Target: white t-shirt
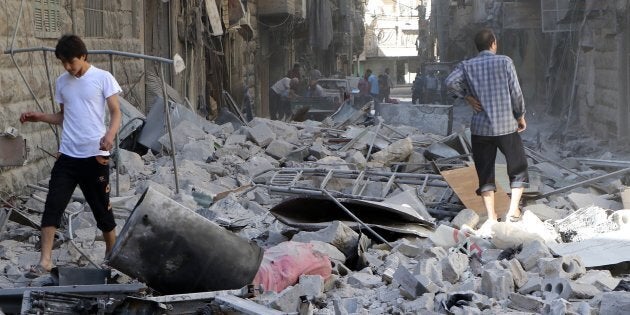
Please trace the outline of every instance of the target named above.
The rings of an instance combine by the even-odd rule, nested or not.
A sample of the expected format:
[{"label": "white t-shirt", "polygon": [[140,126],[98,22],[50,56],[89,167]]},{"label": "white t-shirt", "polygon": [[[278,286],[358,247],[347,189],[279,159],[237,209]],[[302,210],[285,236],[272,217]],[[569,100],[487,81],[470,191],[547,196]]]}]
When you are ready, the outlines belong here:
[{"label": "white t-shirt", "polygon": [[66,72],[59,76],[56,81],[55,101],[64,106],[63,128],[59,152],[72,157],[82,158],[100,155],[108,156],[109,152],[100,150],[100,140],[106,133],[105,119],[106,99],[111,96],[122,91],[114,77],[108,72],[91,65],[81,77],[77,78]]},{"label": "white t-shirt", "polygon": [[275,83],[271,88],[271,89],[279,95],[286,95],[290,89],[290,85],[291,79],[287,77],[284,77]]}]

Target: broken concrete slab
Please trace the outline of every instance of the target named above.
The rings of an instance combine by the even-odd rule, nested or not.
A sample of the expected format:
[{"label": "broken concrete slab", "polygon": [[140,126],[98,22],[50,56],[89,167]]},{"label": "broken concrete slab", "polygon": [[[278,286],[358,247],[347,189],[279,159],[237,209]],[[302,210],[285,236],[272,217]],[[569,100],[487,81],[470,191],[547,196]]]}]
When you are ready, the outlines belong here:
[{"label": "broken concrete slab", "polygon": [[442,277],[443,279],[452,283],[456,283],[460,278],[463,272],[467,270],[469,265],[469,260],[467,255],[460,253],[450,253],[447,257],[443,258],[440,262],[442,267]]},{"label": "broken concrete slab", "polygon": [[604,314],[619,315],[626,314],[630,308],[630,292],[620,291],[616,291],[614,292],[608,292],[603,294],[601,300],[601,306],[599,310],[600,314]]},{"label": "broken concrete slab", "polygon": [[619,202],[605,198],[604,196],[598,195],[591,193],[580,193],[574,192],[567,195],[566,197],[575,209],[580,209],[589,207],[594,206],[606,209],[617,210],[623,209],[623,205]]},{"label": "broken concrete slab", "polygon": [[265,153],[276,159],[281,159],[288,155],[291,151],[295,149],[294,145],[286,141],[279,139],[277,139],[270,142],[265,151]]},{"label": "broken concrete slab", "polygon": [[260,123],[255,125],[247,129],[247,137],[253,142],[257,145],[264,148],[268,145],[274,140],[276,139],[276,136],[272,129],[265,123]]},{"label": "broken concrete slab", "polygon": [[372,154],[371,158],[368,162],[376,163],[382,165],[389,165],[393,162],[401,162],[406,161],[409,156],[413,150],[413,145],[410,138],[406,138],[402,139],[395,142],[376,153]]},{"label": "broken concrete slab", "polygon": [[522,251],[518,254],[516,256],[523,268],[527,271],[529,271],[535,267],[537,267],[538,261],[540,258],[551,257],[551,253],[549,252],[549,248],[543,243],[539,240],[535,240],[528,243],[524,244]]},{"label": "broken concrete slab", "polygon": [[563,278],[543,278],[541,284],[543,294],[547,294],[548,297],[556,296],[563,299],[589,299],[602,292],[595,287],[595,286],[583,283],[579,283]]},{"label": "broken concrete slab", "polygon": [[479,216],[474,210],[470,209],[463,209],[451,220],[451,224],[460,230],[463,226],[467,226],[474,229],[479,222]]},{"label": "broken concrete slab", "polygon": [[395,283],[399,284],[400,293],[405,297],[412,300],[417,298],[417,297],[429,292],[423,285],[414,275],[410,273],[406,267],[400,265],[396,270],[393,276]]},{"label": "broken concrete slab", "polygon": [[585,284],[589,284],[594,286],[603,292],[606,292],[614,290],[620,282],[622,280],[612,276],[610,270],[588,270],[586,273],[576,280],[577,283]]},{"label": "broken concrete slab", "polygon": [[[191,139],[196,140],[203,140],[207,134],[201,128],[191,121],[183,120],[174,127],[172,133],[174,150],[180,151],[186,143],[187,144]],[[170,152],[171,145],[170,142],[169,134],[165,134],[159,138],[158,141],[167,152]]]},{"label": "broken concrete slab", "polygon": [[564,218],[570,214],[569,210],[554,208],[549,206],[545,204],[532,204],[524,207],[523,210],[525,211],[529,211],[535,214],[539,218],[544,221],[549,220],[559,220]]},{"label": "broken concrete slab", "polygon": [[307,243],[313,241],[320,241],[328,243],[336,247],[347,256],[351,256],[356,252],[356,248],[359,238],[359,234],[354,231],[340,221],[334,221],[327,228],[314,232],[300,232],[291,239],[294,241]]},{"label": "broken concrete slab", "polygon": [[585,274],[586,270],[580,257],[572,255],[569,255],[556,258],[543,258],[539,259],[538,264],[541,276],[550,278],[559,277],[574,280]]},{"label": "broken concrete slab", "polygon": [[570,255],[575,255],[580,257],[587,268],[608,265],[614,265],[623,262],[630,261],[630,240],[627,231],[615,231],[596,235],[592,238],[580,241],[569,243],[564,243],[550,244],[549,247],[555,254],[563,256]]},{"label": "broken concrete slab", "polygon": [[481,293],[498,300],[508,299],[510,293],[514,292],[514,281],[511,272],[507,270],[495,269],[484,269],[482,274],[481,289]]}]

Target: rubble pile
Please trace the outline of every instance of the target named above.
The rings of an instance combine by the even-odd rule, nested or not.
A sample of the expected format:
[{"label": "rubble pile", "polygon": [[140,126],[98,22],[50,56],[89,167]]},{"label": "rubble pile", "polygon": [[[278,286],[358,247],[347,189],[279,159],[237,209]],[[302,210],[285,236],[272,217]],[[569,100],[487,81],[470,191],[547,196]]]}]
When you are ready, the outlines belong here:
[{"label": "rubble pile", "polygon": [[[624,188],[620,180],[579,162],[564,169],[538,155],[531,155],[532,185],[526,193],[529,198],[520,222],[495,224],[491,239],[476,236],[475,228],[485,220],[479,211],[468,208],[440,171],[464,169],[469,158],[465,132],[445,137],[422,132],[409,126],[391,126],[378,120],[365,124],[365,113],[360,111],[339,121],[290,123],[257,118],[246,124],[199,122],[183,118],[173,129],[175,163],[169,153],[171,147],[167,134],[157,138],[165,151],[155,154],[150,150],[143,155],[120,148],[115,166],[118,173],[111,176],[112,204],[120,231],[149,188],[176,204],[266,250],[289,241],[312,244],[313,251],[329,257],[333,274],[325,279],[320,275],[302,274],[294,284],[264,292],[258,288],[201,293],[169,292],[175,294],[190,294],[185,300],[150,289],[171,288],[166,282],[154,287],[125,287],[109,297],[109,310],[128,310],[131,297],[149,310],[176,314],[182,303],[189,309],[206,309],[254,314],[296,313],[303,314],[499,314],[516,313],[569,314],[624,314],[630,307],[626,270],[630,210],[625,210]],[[53,276],[28,279],[27,267],[38,262],[38,224],[46,193],[44,181],[28,197],[2,196],[4,234],[0,243],[0,289],[37,287],[37,292],[61,283]],[[66,221],[58,234],[53,257],[55,266],[100,267],[105,247],[78,189],[66,212]],[[106,286],[138,284],[135,279],[115,266]],[[222,270],[169,270],[166,266],[162,273],[188,273],[190,277],[209,278]],[[566,192],[560,188],[599,176],[606,178]],[[157,241],[153,250],[170,259],[171,249]],[[29,294],[32,310],[46,296]],[[176,211],[171,206],[155,207],[153,211]],[[97,302],[100,295],[95,293],[83,297]],[[166,281],[167,274],[150,281]]]}]

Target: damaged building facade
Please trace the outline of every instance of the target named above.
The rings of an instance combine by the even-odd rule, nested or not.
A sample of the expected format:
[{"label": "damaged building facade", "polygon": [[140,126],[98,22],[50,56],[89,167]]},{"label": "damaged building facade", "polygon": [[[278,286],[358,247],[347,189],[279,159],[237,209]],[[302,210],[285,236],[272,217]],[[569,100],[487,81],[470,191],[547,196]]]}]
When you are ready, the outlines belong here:
[{"label": "damaged building facade", "polygon": [[11,50],[38,47],[54,47],[57,38],[66,33],[75,33],[85,38],[88,50],[111,50],[173,59],[176,54],[182,58],[186,68],[177,75],[171,67],[165,66],[163,76],[158,63],[142,59],[94,54],[90,59],[96,66],[113,72],[124,91],[121,96],[143,113],[148,113],[153,103],[161,99],[162,76],[170,87],[168,97],[210,120],[218,118],[220,110],[231,102],[240,107],[248,103],[256,116],[268,116],[268,88],[284,76],[294,63],[301,63],[303,80],[313,67],[318,67],[323,75],[350,75],[354,66],[353,62],[363,49],[363,4],[359,1],[263,1],[217,0],[167,1],[60,1],[7,1],[0,5],[4,10],[15,14],[0,22],[2,34],[8,39],[0,47],[6,53],[0,57],[3,71],[2,84],[1,128],[15,127],[27,140],[28,162],[23,166],[6,168],[0,175],[2,188],[10,191],[44,178],[52,166],[49,154],[56,152],[55,134],[49,126],[19,126],[19,113],[28,110],[54,111],[50,86],[63,69],[50,51],[45,60],[42,52],[21,52],[11,54]]},{"label": "damaged building facade", "polygon": [[563,124],[558,130],[559,134],[570,131],[573,124],[583,126],[589,133],[603,139],[627,143],[630,106],[629,85],[630,63],[628,42],[630,38],[628,1],[622,0],[593,1],[588,0],[497,1],[489,0],[469,0],[465,1],[434,1],[432,8],[431,37],[440,60],[456,62],[474,56],[476,52],[472,41],[475,31],[481,27],[489,27],[495,30],[499,39],[499,53],[509,55],[514,61],[528,106],[538,112],[562,118]]}]

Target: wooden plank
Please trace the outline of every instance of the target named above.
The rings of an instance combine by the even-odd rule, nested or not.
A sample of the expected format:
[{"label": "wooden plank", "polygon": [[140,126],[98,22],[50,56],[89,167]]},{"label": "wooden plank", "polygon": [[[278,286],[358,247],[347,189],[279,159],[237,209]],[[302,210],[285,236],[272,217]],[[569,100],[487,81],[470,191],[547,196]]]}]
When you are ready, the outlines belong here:
[{"label": "wooden plank", "polygon": [[212,30],[212,35],[217,36],[223,35],[222,23],[222,19],[217,7],[215,0],[205,0],[206,12],[210,21]]},{"label": "wooden plank", "polygon": [[[470,166],[451,170],[441,171],[441,174],[462,202],[466,207],[473,210],[481,216],[479,217],[486,217],[487,213],[481,197],[476,194],[476,190],[479,186],[477,174],[474,165]],[[501,217],[507,212],[510,204],[510,199],[506,192],[501,187],[497,185],[497,190],[495,193],[495,210],[498,216]]]}]

